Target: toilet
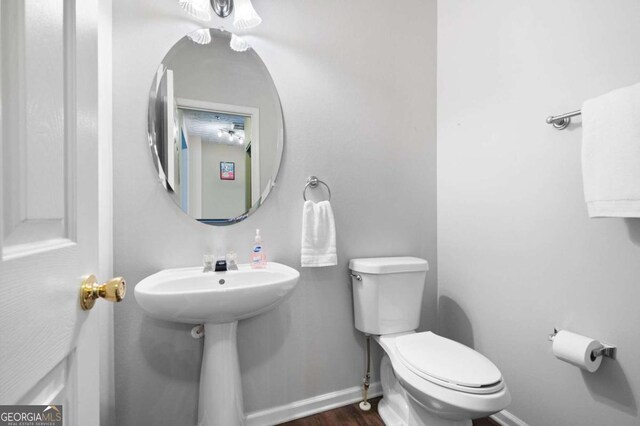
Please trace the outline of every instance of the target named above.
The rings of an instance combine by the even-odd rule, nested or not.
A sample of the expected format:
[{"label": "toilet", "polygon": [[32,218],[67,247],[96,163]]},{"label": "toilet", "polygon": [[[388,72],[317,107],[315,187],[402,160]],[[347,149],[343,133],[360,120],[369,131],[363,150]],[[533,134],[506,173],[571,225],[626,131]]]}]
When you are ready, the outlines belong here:
[{"label": "toilet", "polygon": [[428,264],[426,260],[413,257],[353,258],[349,264],[352,279],[355,325],[357,329],[368,335],[372,335],[385,352],[380,369],[383,397],[378,406],[378,412],[387,426],[472,426],[472,419],[485,417],[506,408],[511,400],[510,394],[499,370],[490,360],[467,346],[430,332],[415,332],[419,324],[424,285]]}]

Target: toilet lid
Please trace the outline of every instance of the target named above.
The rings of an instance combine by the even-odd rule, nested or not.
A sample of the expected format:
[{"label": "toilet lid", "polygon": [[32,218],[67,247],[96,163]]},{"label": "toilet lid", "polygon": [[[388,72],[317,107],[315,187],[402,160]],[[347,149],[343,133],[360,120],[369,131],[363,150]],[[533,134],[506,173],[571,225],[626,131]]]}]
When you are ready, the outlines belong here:
[{"label": "toilet lid", "polygon": [[496,366],[487,358],[470,348],[457,342],[442,337],[430,332],[425,332],[399,336],[396,340],[396,346],[402,363],[416,374],[428,380],[453,385],[448,387],[457,387],[470,388],[492,390],[498,385],[502,387],[502,375]]}]

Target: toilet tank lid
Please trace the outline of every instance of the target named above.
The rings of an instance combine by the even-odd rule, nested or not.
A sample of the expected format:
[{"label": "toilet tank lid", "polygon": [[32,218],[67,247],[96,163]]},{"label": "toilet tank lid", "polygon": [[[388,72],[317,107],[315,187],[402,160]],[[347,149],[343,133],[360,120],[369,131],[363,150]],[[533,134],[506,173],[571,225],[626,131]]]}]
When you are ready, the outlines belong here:
[{"label": "toilet tank lid", "polygon": [[349,263],[349,269],[355,272],[374,274],[385,274],[409,272],[419,272],[428,271],[429,267],[426,260],[414,257],[381,257],[377,258],[367,258],[351,259]]}]

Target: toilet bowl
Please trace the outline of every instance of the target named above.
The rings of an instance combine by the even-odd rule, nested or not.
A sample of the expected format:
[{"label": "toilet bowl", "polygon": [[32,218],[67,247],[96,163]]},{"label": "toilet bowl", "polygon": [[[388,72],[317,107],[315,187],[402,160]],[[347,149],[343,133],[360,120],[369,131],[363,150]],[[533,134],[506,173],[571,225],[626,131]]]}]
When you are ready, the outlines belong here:
[{"label": "toilet bowl", "polygon": [[372,335],[385,352],[380,369],[383,397],[379,404],[379,413],[387,426],[471,426],[471,419],[485,417],[506,408],[511,400],[510,394],[499,370],[491,361],[471,348],[431,332],[415,332],[419,321],[423,289],[428,264],[425,260],[409,257],[353,259],[350,264],[354,294],[354,311],[356,328],[365,333]]},{"label": "toilet bowl", "polygon": [[[399,391],[394,382],[398,382],[406,394],[406,405],[393,404],[393,400],[383,404],[382,415],[385,424],[431,425],[471,425],[471,419],[485,417],[503,409],[509,404],[511,399],[507,388],[497,367],[482,355],[463,345],[429,332],[419,333],[412,332],[392,335],[376,336],[375,339],[385,351],[385,357],[389,360],[382,362],[381,369],[392,370],[380,373],[383,380],[383,395],[385,389]],[[393,413],[385,412],[393,409]]]}]

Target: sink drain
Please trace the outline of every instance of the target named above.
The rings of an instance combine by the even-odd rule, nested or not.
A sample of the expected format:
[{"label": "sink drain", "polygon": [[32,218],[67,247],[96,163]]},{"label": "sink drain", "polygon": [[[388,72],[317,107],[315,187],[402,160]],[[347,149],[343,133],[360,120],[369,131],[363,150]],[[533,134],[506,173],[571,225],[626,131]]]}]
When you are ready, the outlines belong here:
[{"label": "sink drain", "polygon": [[220,279],[219,282],[220,286],[221,285],[225,284],[225,280],[224,279]]}]

